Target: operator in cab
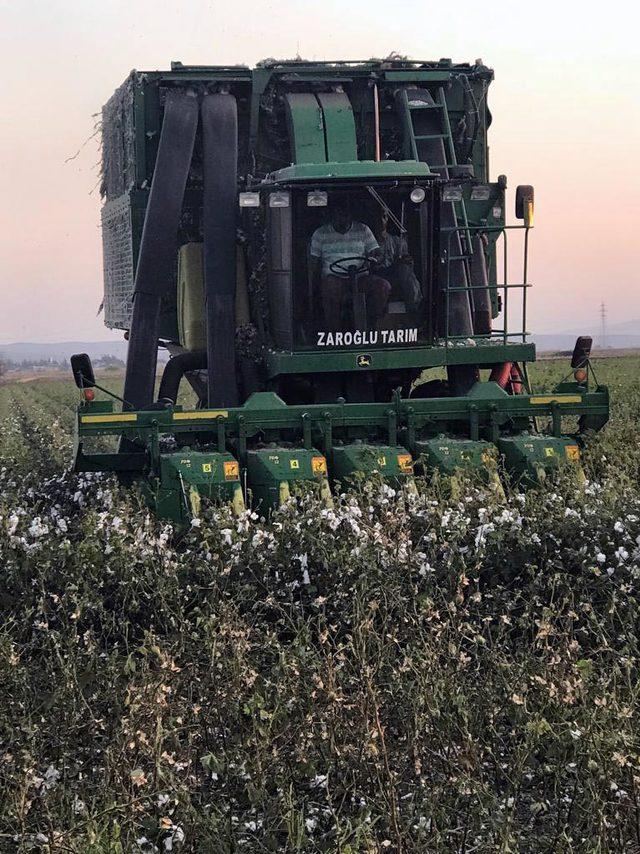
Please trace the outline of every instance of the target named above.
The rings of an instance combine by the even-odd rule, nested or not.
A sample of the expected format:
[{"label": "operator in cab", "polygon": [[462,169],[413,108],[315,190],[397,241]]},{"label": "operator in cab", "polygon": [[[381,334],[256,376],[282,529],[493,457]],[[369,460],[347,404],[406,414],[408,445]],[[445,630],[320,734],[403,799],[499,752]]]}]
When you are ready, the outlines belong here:
[{"label": "operator in cab", "polygon": [[357,277],[358,288],[366,295],[367,323],[373,327],[386,313],[391,287],[390,283],[380,276],[372,274],[371,270],[380,260],[380,247],[370,228],[362,222],[354,221],[349,203],[346,199],[339,198],[332,201],[330,207],[330,222],[316,229],[311,238],[310,247],[311,277],[314,284],[320,281],[320,289],[327,328],[331,331],[342,329],[343,308],[350,297],[348,272],[336,272],[334,264],[354,257],[354,265],[360,267]]},{"label": "operator in cab", "polygon": [[414,271],[413,257],[409,254],[406,236],[390,234],[388,230],[389,215],[387,209],[382,209],[376,236],[380,249],[378,265],[375,272],[391,284],[392,292],[392,299],[403,300],[409,313],[418,310],[422,297],[421,287]]}]

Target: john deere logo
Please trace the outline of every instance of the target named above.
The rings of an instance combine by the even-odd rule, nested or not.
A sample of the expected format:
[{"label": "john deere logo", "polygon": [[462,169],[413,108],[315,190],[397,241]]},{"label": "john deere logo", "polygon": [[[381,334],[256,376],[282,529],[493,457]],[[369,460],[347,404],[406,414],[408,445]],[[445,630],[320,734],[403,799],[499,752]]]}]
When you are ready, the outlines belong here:
[{"label": "john deere logo", "polygon": [[357,357],[357,366],[361,368],[371,367],[371,354],[359,354]]}]

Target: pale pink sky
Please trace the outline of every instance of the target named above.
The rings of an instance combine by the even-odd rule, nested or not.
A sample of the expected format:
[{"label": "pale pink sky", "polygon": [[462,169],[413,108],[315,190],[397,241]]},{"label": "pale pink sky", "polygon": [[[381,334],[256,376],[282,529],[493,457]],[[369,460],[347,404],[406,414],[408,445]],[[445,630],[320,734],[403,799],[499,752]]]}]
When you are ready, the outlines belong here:
[{"label": "pale pink sky", "polygon": [[397,51],[422,59],[482,60],[496,70],[489,101],[494,117],[490,138],[492,174],[506,173],[512,193],[517,183],[534,183],[536,190],[536,227],[532,237],[530,328],[542,332],[597,326],[598,306],[605,299],[610,324],[640,318],[637,266],[640,181],[637,160],[640,149],[637,8],[633,2],[547,2],[518,4],[504,0],[446,2],[358,0],[239,2],[139,0],[0,0],[0,53],[3,65],[3,106],[0,121],[0,342],[109,339],[112,335],[95,316],[102,294],[97,141],[91,139],[71,162],[66,162],[92,134],[96,112],[131,69],[167,68],[172,58],[192,63],[252,63],[264,57],[365,58]]}]

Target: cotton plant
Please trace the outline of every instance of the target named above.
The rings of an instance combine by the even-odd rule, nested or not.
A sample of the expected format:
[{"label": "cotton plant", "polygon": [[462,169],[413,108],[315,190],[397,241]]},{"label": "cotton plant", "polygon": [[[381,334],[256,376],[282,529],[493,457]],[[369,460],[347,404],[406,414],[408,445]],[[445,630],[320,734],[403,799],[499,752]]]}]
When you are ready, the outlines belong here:
[{"label": "cotton plant", "polygon": [[21,414],[5,417],[0,442],[0,562],[3,572],[0,672],[2,679],[0,775],[4,806],[0,833],[19,851],[237,851],[362,852],[393,851],[626,850],[637,835],[638,746],[638,651],[636,629],[640,567],[640,506],[636,409],[623,409],[584,452],[586,480],[581,486],[563,476],[527,491],[507,487],[504,498],[470,477],[452,491],[443,479],[417,479],[417,493],[380,481],[339,486],[330,509],[303,490],[270,516],[253,507],[238,515],[206,502],[186,533],[151,515],[136,490],[123,490],[111,476],[68,473],[69,419],[47,432],[56,404],[44,395],[20,392]]}]

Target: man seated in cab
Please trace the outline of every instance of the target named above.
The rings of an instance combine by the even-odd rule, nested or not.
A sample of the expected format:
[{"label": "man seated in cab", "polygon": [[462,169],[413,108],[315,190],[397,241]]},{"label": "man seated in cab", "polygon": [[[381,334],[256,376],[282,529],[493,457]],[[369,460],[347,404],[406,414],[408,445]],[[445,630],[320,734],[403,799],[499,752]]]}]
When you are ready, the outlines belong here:
[{"label": "man seated in cab", "polygon": [[407,312],[413,312],[417,310],[422,299],[422,293],[420,284],[415,274],[413,259],[408,250],[406,235],[393,235],[388,232],[389,213],[387,209],[382,209],[376,236],[380,247],[379,260],[376,272],[390,283],[392,288],[392,298],[404,301]]},{"label": "man seated in cab", "polygon": [[[327,328],[331,331],[341,329],[343,308],[351,295],[348,277],[333,273],[330,266],[335,262],[354,257],[370,258],[373,265],[380,260],[380,247],[370,228],[365,223],[354,221],[348,200],[338,198],[332,202],[330,208],[330,222],[320,227],[313,233],[310,244],[311,279],[315,283],[319,281]],[[357,277],[358,287],[366,296],[368,325],[373,326],[386,313],[391,287],[388,281],[380,276],[372,274],[366,267]],[[357,260],[353,265],[360,266]]]}]

